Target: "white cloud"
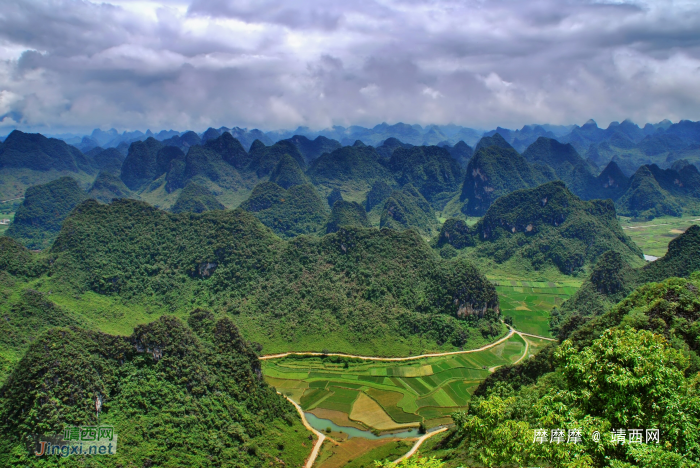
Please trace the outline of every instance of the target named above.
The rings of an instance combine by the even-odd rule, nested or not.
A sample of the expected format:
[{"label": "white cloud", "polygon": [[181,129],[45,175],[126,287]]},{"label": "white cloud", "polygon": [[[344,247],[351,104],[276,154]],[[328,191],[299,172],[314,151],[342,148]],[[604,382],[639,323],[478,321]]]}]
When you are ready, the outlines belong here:
[{"label": "white cloud", "polygon": [[639,122],[675,118],[700,119],[700,5],[695,2],[618,2],[537,0],[529,3],[513,0],[347,0],[256,0],[113,0],[107,4],[81,0],[27,0],[5,4],[0,12],[0,90],[0,118],[19,118],[22,128],[65,127],[88,129],[95,127],[204,129],[209,125],[237,125],[270,129],[282,126],[371,125],[379,122],[454,123],[476,126],[518,126],[532,122],[581,123],[591,117],[601,123],[630,117]]}]

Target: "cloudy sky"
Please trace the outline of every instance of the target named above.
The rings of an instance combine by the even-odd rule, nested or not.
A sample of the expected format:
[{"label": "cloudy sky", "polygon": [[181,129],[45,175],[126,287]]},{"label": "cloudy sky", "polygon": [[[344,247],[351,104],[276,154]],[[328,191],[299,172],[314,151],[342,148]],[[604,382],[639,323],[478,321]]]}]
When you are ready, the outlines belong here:
[{"label": "cloudy sky", "polygon": [[145,1],[118,0],[103,3],[75,0],[16,0],[3,2],[0,12],[0,135],[14,127],[55,132],[86,130],[94,128],[203,130],[210,126],[238,126],[270,130],[305,125],[317,129],[333,125],[372,125],[382,122],[458,124],[479,128],[514,127],[530,123],[581,124],[592,117],[602,125],[627,118],[639,123],[683,119],[700,120],[700,1],[467,0],[239,0]]}]

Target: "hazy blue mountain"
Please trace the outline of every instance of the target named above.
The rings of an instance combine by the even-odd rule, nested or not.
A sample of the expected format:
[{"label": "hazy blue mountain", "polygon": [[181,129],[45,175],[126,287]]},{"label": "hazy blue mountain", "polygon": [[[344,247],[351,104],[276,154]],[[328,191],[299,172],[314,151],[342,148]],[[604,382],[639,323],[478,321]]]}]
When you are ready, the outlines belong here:
[{"label": "hazy blue mountain", "polygon": [[304,158],[305,162],[308,164],[319,157],[324,153],[329,153],[341,147],[341,145],[338,141],[327,138],[323,136],[319,136],[312,140],[302,135],[296,135],[287,140],[297,147]]},{"label": "hazy blue mountain", "polygon": [[475,153],[483,148],[487,148],[491,146],[496,146],[505,149],[514,149],[499,133],[495,133],[494,135],[481,138],[474,149]]}]

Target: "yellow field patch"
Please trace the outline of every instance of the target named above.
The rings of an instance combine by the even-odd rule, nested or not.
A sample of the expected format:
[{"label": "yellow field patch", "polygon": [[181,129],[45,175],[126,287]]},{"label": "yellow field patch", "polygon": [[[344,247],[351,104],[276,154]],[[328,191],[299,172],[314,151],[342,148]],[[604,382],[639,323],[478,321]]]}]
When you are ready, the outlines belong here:
[{"label": "yellow field patch", "polygon": [[367,430],[369,428],[355,421],[350,420],[347,414],[340,411],[326,409],[324,408],[315,408],[309,412],[322,419],[327,419],[331,421],[339,426],[348,427],[353,427],[362,430]]},{"label": "yellow field patch", "polygon": [[672,229],[668,232],[675,234],[682,234],[685,232],[682,230],[676,229]]},{"label": "yellow field patch", "polygon": [[394,422],[378,403],[364,393],[360,393],[354,403],[350,415],[350,419],[361,422],[366,425],[377,429],[381,431],[405,428],[418,426],[418,423],[405,423],[401,424]]},{"label": "yellow field patch", "polygon": [[407,366],[398,368],[398,376],[403,377],[419,377],[433,374],[432,365],[425,365],[421,366]]},{"label": "yellow field patch", "polygon": [[[320,463],[319,468],[340,468],[346,466],[349,462],[370,451],[398,439],[377,439],[373,440],[355,437],[342,442],[338,445],[332,445],[324,446],[324,449],[330,454]],[[414,439],[403,439],[410,442]]]}]

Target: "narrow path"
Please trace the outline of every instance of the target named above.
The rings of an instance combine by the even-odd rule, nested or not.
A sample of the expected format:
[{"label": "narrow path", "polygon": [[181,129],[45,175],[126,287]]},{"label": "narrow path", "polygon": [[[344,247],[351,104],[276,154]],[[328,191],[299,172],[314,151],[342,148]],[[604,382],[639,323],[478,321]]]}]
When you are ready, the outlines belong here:
[{"label": "narrow path", "polygon": [[18,197],[16,198],[15,198],[7,200],[0,200],[0,203],[5,203],[11,201],[17,200],[19,199],[23,199],[26,197]]},{"label": "narrow path", "polygon": [[537,335],[522,332],[518,332],[518,334],[532,337],[549,341],[557,341],[557,339],[553,338],[549,338]]},{"label": "narrow path", "polygon": [[522,333],[518,332],[515,332],[522,338],[525,343],[525,349],[523,355],[516,361],[512,364],[515,365],[517,364],[521,361],[528,355],[529,348],[529,344],[528,340],[524,338]]},{"label": "narrow path", "polygon": [[[315,434],[318,438],[316,443],[305,465],[304,464],[305,468],[312,468],[315,461],[318,456],[320,449],[326,439],[326,436],[312,427],[308,422],[302,409],[298,404],[285,395],[280,394],[295,406],[301,418],[303,425],[310,431]],[[338,446],[338,443],[332,439],[327,439]]]},{"label": "narrow path", "polygon": [[328,356],[340,356],[360,359],[364,360],[385,361],[404,361],[413,360],[431,357],[436,357],[462,354],[478,352],[488,349],[501,343],[507,340],[516,332],[511,328],[510,329],[509,333],[504,337],[490,344],[477,349],[440,353],[427,354],[405,357],[382,357],[362,356],[349,354],[337,353],[301,352],[290,352],[278,354],[260,356],[258,360],[264,360],[280,358],[292,355]]},{"label": "narrow path", "polygon": [[404,459],[409,458],[415,454],[424,441],[433,436],[448,430],[448,427],[444,427],[440,429],[432,432],[427,433],[419,438],[414,445],[408,452],[398,459],[393,462],[397,463]]}]

